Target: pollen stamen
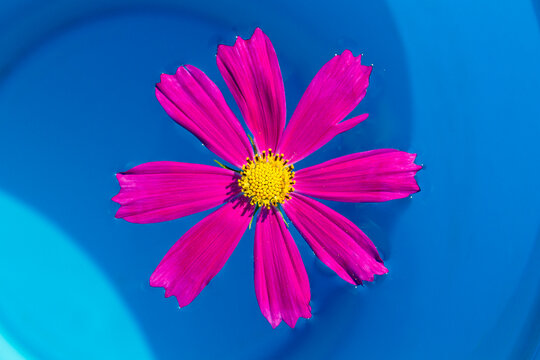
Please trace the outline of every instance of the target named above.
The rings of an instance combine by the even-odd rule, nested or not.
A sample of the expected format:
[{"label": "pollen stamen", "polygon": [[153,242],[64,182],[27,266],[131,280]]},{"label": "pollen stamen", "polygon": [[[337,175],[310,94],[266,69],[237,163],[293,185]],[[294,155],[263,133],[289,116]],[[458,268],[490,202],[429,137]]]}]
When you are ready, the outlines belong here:
[{"label": "pollen stamen", "polygon": [[283,203],[290,198],[289,194],[295,189],[291,186],[295,184],[294,177],[293,164],[287,166],[288,161],[284,159],[283,154],[274,154],[271,148],[267,150],[255,155],[253,160],[246,158],[246,164],[242,165],[241,178],[237,181],[245,196],[249,197],[251,205],[269,208]]}]

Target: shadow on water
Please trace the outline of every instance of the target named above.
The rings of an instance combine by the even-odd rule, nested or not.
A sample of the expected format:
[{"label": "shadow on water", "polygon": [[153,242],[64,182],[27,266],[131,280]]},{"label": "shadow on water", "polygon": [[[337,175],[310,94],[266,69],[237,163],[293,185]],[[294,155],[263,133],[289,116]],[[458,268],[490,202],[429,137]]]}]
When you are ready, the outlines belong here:
[{"label": "shadow on water", "polygon": [[540,0],[532,0],[532,4],[535,11],[535,12],[537,19],[538,24],[540,27]]},{"label": "shadow on water", "polygon": [[[511,356],[512,359],[537,359],[540,354],[540,272],[538,269],[538,260],[540,257],[540,229],[539,229],[535,244],[529,257],[529,260],[525,268],[524,273],[536,278],[532,281],[529,279],[523,278],[519,286],[518,294],[524,294],[528,293],[525,289],[532,284],[536,284],[536,287],[529,290],[531,294],[530,298],[532,300],[524,326],[519,334]],[[521,299],[514,299],[508,304],[506,313],[511,312],[515,305],[519,305]]]},{"label": "shadow on water", "polygon": [[[291,338],[288,344],[266,358],[267,359],[298,359],[302,358],[317,359],[329,359],[334,357],[336,352],[336,348],[340,346],[342,340],[348,338],[348,334],[353,331],[354,323],[344,320],[347,317],[359,319],[361,304],[360,296],[349,291],[342,286],[327,289],[330,296],[322,301],[324,308],[316,314],[316,318],[309,320],[309,325],[300,330],[301,334]],[[343,309],[347,309],[345,315]],[[317,347],[312,345],[317,343]]]},{"label": "shadow on water", "polygon": [[[525,274],[517,285],[512,297],[507,301],[506,305],[491,332],[485,336],[483,340],[472,355],[476,358],[486,354],[492,354],[493,358],[520,359],[535,359],[538,355],[540,340],[540,271],[538,265],[538,260],[540,257],[540,228],[533,246],[531,250],[526,264],[523,270],[523,274]],[[510,348],[510,352],[505,358],[505,354],[495,353],[498,349],[497,344],[510,342],[511,340],[514,345]],[[521,329],[516,333],[515,329]]]},{"label": "shadow on water", "polygon": [[[142,325],[157,356],[167,358],[178,350],[172,334],[179,328],[166,328],[167,336],[155,330],[165,325],[170,309],[154,305],[163,301],[149,294],[148,277],[163,253],[163,248],[155,245],[154,238],[176,239],[192,225],[200,216],[163,225],[138,226],[114,220],[115,205],[109,200],[118,189],[113,173],[145,161],[166,160],[209,163],[214,159],[196,140],[166,118],[153,96],[153,85],[163,68],[156,68],[137,77],[134,83],[125,73],[139,73],[159,62],[152,59],[157,53],[129,62],[126,57],[140,55],[136,52],[125,54],[111,46],[111,64],[97,62],[90,57],[85,63],[72,65],[71,74],[58,73],[47,78],[56,98],[48,98],[47,86],[24,79],[31,87],[43,88],[41,97],[33,90],[30,104],[19,99],[5,99],[17,102],[20,111],[0,115],[13,120],[0,123],[0,152],[9,154],[0,170],[0,186],[53,219],[83,247],[109,275]],[[383,2],[366,2],[358,12],[355,1],[341,2],[330,8],[321,2],[297,3],[304,15],[299,19],[290,14],[290,19],[277,11],[262,11],[263,5],[249,5],[244,12],[233,12],[244,7],[240,1],[225,13],[221,4],[211,2],[196,5],[174,1],[119,0],[112,2],[53,2],[48,5],[42,4],[18,20],[14,17],[11,32],[0,40],[3,49],[7,49],[0,60],[0,77],[7,78],[41,46],[84,23],[126,12],[185,17],[193,16],[216,25],[230,44],[237,29],[226,24],[238,25],[243,36],[251,33],[254,25],[268,29],[282,62],[287,94],[289,116],[314,73],[335,53],[350,48],[355,54],[364,53],[365,64],[375,64],[366,98],[352,115],[369,112],[370,118],[346,134],[337,137],[321,150],[301,163],[298,168],[348,153],[386,147],[409,150],[412,121],[410,91],[405,52],[391,15]],[[311,344],[320,344],[330,350],[339,340],[338,336],[328,336],[328,329],[348,329],[362,314],[357,302],[361,296],[319,274],[310,274],[314,297],[322,310],[317,314],[316,327],[306,323],[287,338],[283,352],[279,348],[272,357],[305,353]],[[370,234],[387,261],[391,253],[391,231],[393,223],[409,202],[402,200],[385,204],[331,204]],[[72,75],[94,66],[102,66],[103,75],[77,96],[78,77]],[[205,64],[197,63],[226,92],[213,63],[214,44],[202,46]],[[142,39],[141,47],[151,42],[171,46],[171,39]],[[192,54],[180,54],[178,62],[193,61]],[[126,99],[122,87],[130,87],[131,100]],[[34,69],[35,73],[57,70],[53,68]],[[58,98],[63,96],[73,102],[64,105]],[[5,86],[2,82],[0,92],[10,95]],[[84,50],[72,48],[64,56]],[[248,321],[262,322],[262,317]],[[325,352],[311,354],[316,358]],[[124,276],[129,268],[130,278]]]}]

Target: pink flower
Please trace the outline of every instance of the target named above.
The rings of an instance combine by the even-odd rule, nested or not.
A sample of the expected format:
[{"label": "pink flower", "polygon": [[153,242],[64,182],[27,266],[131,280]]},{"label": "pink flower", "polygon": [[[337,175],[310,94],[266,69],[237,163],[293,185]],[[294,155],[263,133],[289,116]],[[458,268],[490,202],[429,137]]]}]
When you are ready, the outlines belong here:
[{"label": "pink flower", "polygon": [[165,297],[176,296],[180,307],[188,305],[221,269],[255,216],[256,222],[254,254],[255,270],[255,292],[262,313],[274,328],[283,320],[293,328],[299,317],[310,318],[310,285],[300,254],[284,220],[283,211],[308,243],[319,259],[346,281],[357,285],[388,272],[371,240],[353,222],[311,197],[344,202],[379,202],[406,197],[420,190],[413,177],[421,167],[413,163],[417,155],[391,149],[384,149],[352,154],[296,171],[293,165],[323,146],[335,136],[350,129],[367,118],[366,114],[342,121],[359,103],[366,93],[372,68],[361,64],[361,56],[354,57],[348,50],[334,57],[316,74],[287,125],[284,86],[276,54],[268,37],[258,27],[249,41],[238,38],[234,46],[219,45],[217,56],[217,65],[236,101],[253,137],[253,145],[215,84],[201,71],[190,65],[180,67],[174,75],[163,74],[156,88],[157,99],[174,120],[193,134],[209,149],[233,166],[221,167],[175,162],[155,162],[143,164],[116,175],[122,190],[112,199],[121,205],[115,217],[136,223],[152,223],[175,219],[222,205],[182,236],[165,256],[150,278],[151,286],[166,288]]}]

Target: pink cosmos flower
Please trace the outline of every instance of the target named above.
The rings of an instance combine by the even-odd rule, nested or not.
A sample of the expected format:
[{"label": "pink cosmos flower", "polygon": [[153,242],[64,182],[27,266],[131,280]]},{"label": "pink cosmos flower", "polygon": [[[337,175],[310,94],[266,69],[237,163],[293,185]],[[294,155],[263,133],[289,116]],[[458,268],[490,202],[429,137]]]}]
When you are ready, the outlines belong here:
[{"label": "pink cosmos flower", "polygon": [[391,149],[382,149],[352,154],[296,171],[293,165],[323,146],[335,136],[350,129],[367,118],[365,114],[342,121],[364,98],[372,68],[361,64],[361,56],[354,57],[348,50],[334,57],[318,72],[305,92],[287,125],[284,86],[276,54],[268,37],[258,27],[249,41],[238,38],[234,46],[219,45],[217,56],[217,65],[236,101],[253,138],[252,143],[215,84],[200,70],[190,65],[181,66],[174,75],[162,74],[160,82],[156,86],[156,96],[165,110],[175,121],[195,135],[204,145],[231,165],[222,167],[176,162],[153,162],[140,165],[116,175],[122,190],[112,199],[121,205],[115,216],[134,223],[151,223],[171,220],[220,206],[181,237],[165,256],[150,278],[150,286],[166,288],[165,297],[176,296],[180,307],[187,306],[222,268],[250,224],[251,218],[256,217],[254,255],[256,296],[262,313],[274,328],[283,320],[293,328],[299,317],[310,318],[310,285],[300,254],[284,220],[282,209],[319,259],[346,281],[356,285],[388,272],[371,240],[351,221],[313,198],[347,202],[379,202],[406,197],[420,190],[413,176],[422,167],[413,163],[417,155]]}]

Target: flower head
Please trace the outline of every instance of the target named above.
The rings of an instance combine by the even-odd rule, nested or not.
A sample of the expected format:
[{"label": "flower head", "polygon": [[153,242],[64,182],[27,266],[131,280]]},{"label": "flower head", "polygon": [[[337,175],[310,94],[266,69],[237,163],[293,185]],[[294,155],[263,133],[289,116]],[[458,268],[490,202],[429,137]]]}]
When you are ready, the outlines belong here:
[{"label": "flower head", "polygon": [[234,46],[219,45],[217,57],[217,65],[239,107],[253,138],[252,142],[227,104],[218,88],[203,72],[190,65],[180,67],[174,75],[163,74],[156,88],[157,99],[172,118],[198,138],[205,146],[230,164],[219,167],[177,162],[156,162],[143,164],[116,176],[122,190],[112,199],[121,205],[115,217],[137,223],[150,223],[170,220],[220,206],[183,235],[167,253],[150,278],[150,285],[166,288],[165,296],[176,296],[181,308],[190,303],[222,268],[255,216],[256,220],[254,255],[255,269],[255,292],[261,311],[273,327],[284,321],[293,328],[299,317],[311,318],[309,281],[297,247],[286,226],[283,211],[321,261],[350,284],[360,284],[388,271],[370,239],[352,222],[313,198],[350,202],[378,202],[406,197],[420,190],[413,176],[421,167],[413,163],[417,155],[391,149],[384,149],[352,154],[299,170],[293,165],[323,146],[335,136],[350,129],[367,118],[367,114],[343,120],[364,98],[372,68],[361,64],[361,56],[354,56],[347,50],[331,59],[317,74],[307,89],[286,127],[285,93],[278,61],[273,47],[267,36],[258,27],[249,40],[238,38]]},{"label": "flower head", "polygon": [[288,161],[284,159],[283,154],[273,154],[270,148],[268,152],[264,151],[260,155],[256,154],[253,160],[246,158],[246,164],[242,166],[241,177],[238,182],[242,190],[243,195],[251,199],[250,204],[268,208],[282,204],[290,198],[290,193],[294,190],[293,185],[295,184],[294,175],[294,164],[287,165]]}]

